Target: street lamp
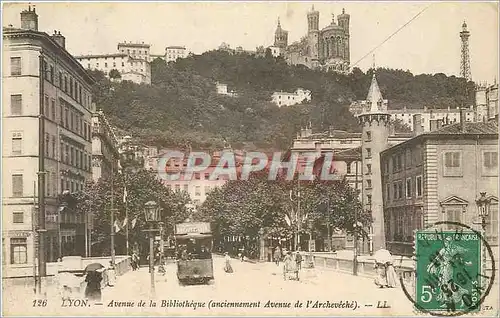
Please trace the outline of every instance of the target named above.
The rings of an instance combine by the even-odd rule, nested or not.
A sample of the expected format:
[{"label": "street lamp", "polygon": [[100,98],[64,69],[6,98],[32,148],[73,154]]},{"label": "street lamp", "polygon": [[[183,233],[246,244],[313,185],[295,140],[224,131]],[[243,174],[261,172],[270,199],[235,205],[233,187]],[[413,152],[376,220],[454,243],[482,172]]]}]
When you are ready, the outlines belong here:
[{"label": "street lamp", "polygon": [[[480,198],[476,200],[476,202],[478,209],[478,214],[481,219],[481,223],[482,233],[483,236],[486,240],[486,227],[487,223],[486,220],[489,214],[489,211],[491,199],[486,197],[486,192],[480,192]],[[486,274],[486,267],[485,269],[486,261],[486,248],[485,244],[483,244],[482,251],[483,256],[482,259],[482,270],[483,274]]]},{"label": "street lamp", "polygon": [[149,225],[149,230],[145,230],[149,233],[149,242],[150,246],[149,261],[150,278],[151,290],[151,296],[155,298],[155,292],[154,269],[154,230],[154,223],[159,221],[160,217],[160,211],[156,202],[152,201],[148,201],[145,205],[145,210],[144,208],[145,216],[145,220]]},{"label": "street lamp", "polygon": [[353,275],[356,276],[357,276],[357,265],[358,245],[358,232],[362,227],[363,226],[361,222],[357,221],[353,224],[354,232],[354,242],[353,261]]}]

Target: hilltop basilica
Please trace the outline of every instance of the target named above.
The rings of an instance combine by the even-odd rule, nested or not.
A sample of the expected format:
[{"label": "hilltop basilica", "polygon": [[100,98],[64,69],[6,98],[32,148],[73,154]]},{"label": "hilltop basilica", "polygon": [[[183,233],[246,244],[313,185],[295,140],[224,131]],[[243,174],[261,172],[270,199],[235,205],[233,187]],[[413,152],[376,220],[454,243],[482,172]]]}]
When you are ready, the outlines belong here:
[{"label": "hilltop basilica", "polygon": [[275,35],[275,42],[272,48],[273,55],[280,55],[284,56],[288,64],[296,65],[300,64],[311,68],[344,73],[349,72],[350,68],[349,25],[350,15],[345,13],[344,8],[341,14],[337,16],[337,24],[333,13],[331,23],[327,26],[320,30],[319,27],[319,12],[313,8],[307,13],[308,31],[307,35],[303,36],[300,41],[288,45],[288,31],[282,29],[279,19]]}]

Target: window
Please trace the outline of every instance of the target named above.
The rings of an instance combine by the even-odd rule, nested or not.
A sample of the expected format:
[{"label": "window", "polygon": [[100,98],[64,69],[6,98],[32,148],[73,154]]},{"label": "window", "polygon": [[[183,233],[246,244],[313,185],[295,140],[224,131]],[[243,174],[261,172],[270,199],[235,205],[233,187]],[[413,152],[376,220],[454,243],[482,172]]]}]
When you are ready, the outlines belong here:
[{"label": "window", "polygon": [[393,183],[393,198],[394,200],[398,199],[398,185],[397,183]]},{"label": "window", "polygon": [[422,176],[417,176],[416,179],[416,195],[417,197],[421,197],[423,192]]},{"label": "window", "polygon": [[180,191],[180,186],[181,185],[177,184],[175,186],[175,191]]},{"label": "window", "polygon": [[16,224],[20,224],[24,223],[24,213],[21,211],[14,211],[13,214],[13,223]]},{"label": "window", "polygon": [[66,94],[68,91],[68,80],[67,76],[64,76],[64,90]]},{"label": "window", "polygon": [[12,191],[13,197],[22,197],[23,195],[23,175],[21,174],[13,174],[12,177]]},{"label": "window", "polygon": [[23,136],[22,132],[13,132],[12,135],[12,147],[11,154],[14,155],[21,155],[22,153],[22,142]]},{"label": "window", "polygon": [[186,192],[188,192],[188,184],[184,184],[183,186],[183,190]]},{"label": "window", "polygon": [[62,89],[63,89],[63,79],[62,72],[58,72],[59,82],[59,88]]},{"label": "window", "polygon": [[201,187],[199,186],[195,186],[195,196],[200,196],[201,194]]},{"label": "window", "polygon": [[49,78],[51,83],[54,84],[54,66],[52,65],[50,65],[50,74]]},{"label": "window", "polygon": [[372,195],[367,195],[367,203],[371,208],[372,202]]},{"label": "window", "polygon": [[25,238],[11,238],[10,240],[11,256],[11,264],[27,264],[27,239]]},{"label": "window", "polygon": [[70,85],[69,83],[70,87],[70,96],[73,97],[73,78],[70,78]]},{"label": "window", "polygon": [[75,152],[73,147],[71,147],[70,150],[70,165],[74,165],[74,154]]},{"label": "window", "polygon": [[104,67],[107,68],[108,66],[107,62],[106,62]]},{"label": "window", "polygon": [[70,163],[69,159],[69,155],[70,151],[69,150],[69,146],[67,145],[65,145],[65,156],[64,163],[68,164]]},{"label": "window", "polygon": [[49,152],[50,140],[50,136],[47,132],[45,135],[45,144],[44,146],[45,150],[45,154],[48,158],[49,156]]},{"label": "window", "polygon": [[64,123],[64,127],[67,128],[68,128],[69,123],[68,116],[68,108],[65,108]]},{"label": "window", "polygon": [[366,134],[366,141],[371,141],[372,138],[371,131],[367,131]]},{"label": "window", "polygon": [[56,121],[56,112],[55,99],[52,99],[51,102],[51,116],[52,120]]},{"label": "window", "polygon": [[403,197],[403,183],[404,182],[400,181],[398,183],[398,199],[404,198]]},{"label": "window", "polygon": [[11,95],[11,114],[14,115],[22,115],[22,95],[20,94],[14,94],[16,95]]},{"label": "window", "polygon": [[[446,208],[446,221],[451,222],[456,222],[461,223],[462,207],[458,206],[452,206]],[[447,226],[449,230],[454,230],[459,228],[456,225],[452,224],[448,224],[448,226]]]},{"label": "window", "polygon": [[386,184],[386,201],[389,202],[391,198],[391,192],[390,194],[391,189],[390,184]]},{"label": "window", "polygon": [[486,230],[487,238],[489,242],[497,242],[498,234],[498,202],[493,202],[490,206],[489,216],[489,220],[487,220]]},{"label": "window", "polygon": [[445,152],[444,155],[444,176],[460,176],[462,175],[461,166],[461,153],[457,151],[453,151],[455,152]]},{"label": "window", "polygon": [[366,148],[366,157],[367,159],[372,157],[371,148]]},{"label": "window", "polygon": [[196,180],[200,180],[200,174],[199,173],[195,173],[195,178]]},{"label": "window", "polygon": [[407,178],[406,181],[406,198],[411,198],[412,194],[412,182],[411,178]]},{"label": "window", "polygon": [[485,151],[484,153],[483,151],[483,166],[482,164],[483,175],[488,175],[497,176],[498,174],[498,153],[496,152]]},{"label": "window", "polygon": [[75,165],[78,169],[80,164],[79,158],[80,160],[80,151],[77,149],[75,149]]},{"label": "window", "polygon": [[412,153],[410,149],[407,149],[406,152],[405,164],[407,169],[409,169],[411,167],[412,157]]},{"label": "window", "polygon": [[210,186],[204,186],[205,195],[207,195],[210,191]]},{"label": "window", "polygon": [[74,114],[71,110],[71,119],[70,124],[70,128],[73,132],[74,126]]},{"label": "window", "polygon": [[347,174],[351,174],[351,163],[349,162],[347,162],[346,168],[346,172]]},{"label": "window", "polygon": [[78,100],[81,105],[82,103],[82,88],[80,85],[79,90],[79,96]]},{"label": "window", "polygon": [[44,114],[47,118],[49,114],[49,98],[46,94],[44,97]]},{"label": "window", "polygon": [[366,180],[367,189],[371,189],[372,187],[372,181],[369,179]]},{"label": "window", "polygon": [[12,76],[16,76],[21,75],[21,57],[11,57],[10,60],[11,70],[11,74]]},{"label": "window", "polygon": [[371,175],[372,171],[371,168],[372,170],[372,165],[371,164],[367,164],[367,174],[370,175]]}]

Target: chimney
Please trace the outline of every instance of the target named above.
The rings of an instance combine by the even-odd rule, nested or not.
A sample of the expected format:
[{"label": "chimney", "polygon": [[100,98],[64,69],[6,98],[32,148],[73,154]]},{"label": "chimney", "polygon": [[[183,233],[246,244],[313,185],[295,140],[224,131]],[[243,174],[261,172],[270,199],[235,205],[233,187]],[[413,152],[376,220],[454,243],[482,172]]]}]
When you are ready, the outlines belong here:
[{"label": "chimney", "polygon": [[413,132],[415,136],[417,136],[423,133],[422,120],[422,115],[420,114],[416,114],[414,115],[413,116]]},{"label": "chimney", "polygon": [[63,48],[65,48],[65,37],[62,35],[61,35],[60,31],[58,32],[55,30],[54,29],[54,33],[51,37],[57,44]]},{"label": "chimney", "polygon": [[460,130],[463,134],[465,131],[466,127],[466,121],[465,110],[464,108],[460,108]]},{"label": "chimney", "polygon": [[34,31],[38,31],[38,16],[35,11],[34,7],[32,11],[30,6],[28,6],[28,10],[25,10],[21,12],[21,28],[24,29]]}]

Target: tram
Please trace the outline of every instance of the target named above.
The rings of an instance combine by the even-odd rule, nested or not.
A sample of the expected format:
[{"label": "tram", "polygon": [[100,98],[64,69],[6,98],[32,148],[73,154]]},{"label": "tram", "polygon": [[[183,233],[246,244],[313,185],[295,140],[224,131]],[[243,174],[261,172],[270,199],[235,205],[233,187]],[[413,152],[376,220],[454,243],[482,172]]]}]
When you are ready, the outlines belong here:
[{"label": "tram", "polygon": [[213,264],[212,253],[213,243],[210,223],[206,222],[186,222],[177,224],[176,223],[175,230],[177,269],[177,278],[181,284],[200,283],[206,283],[214,279],[213,270]]}]

